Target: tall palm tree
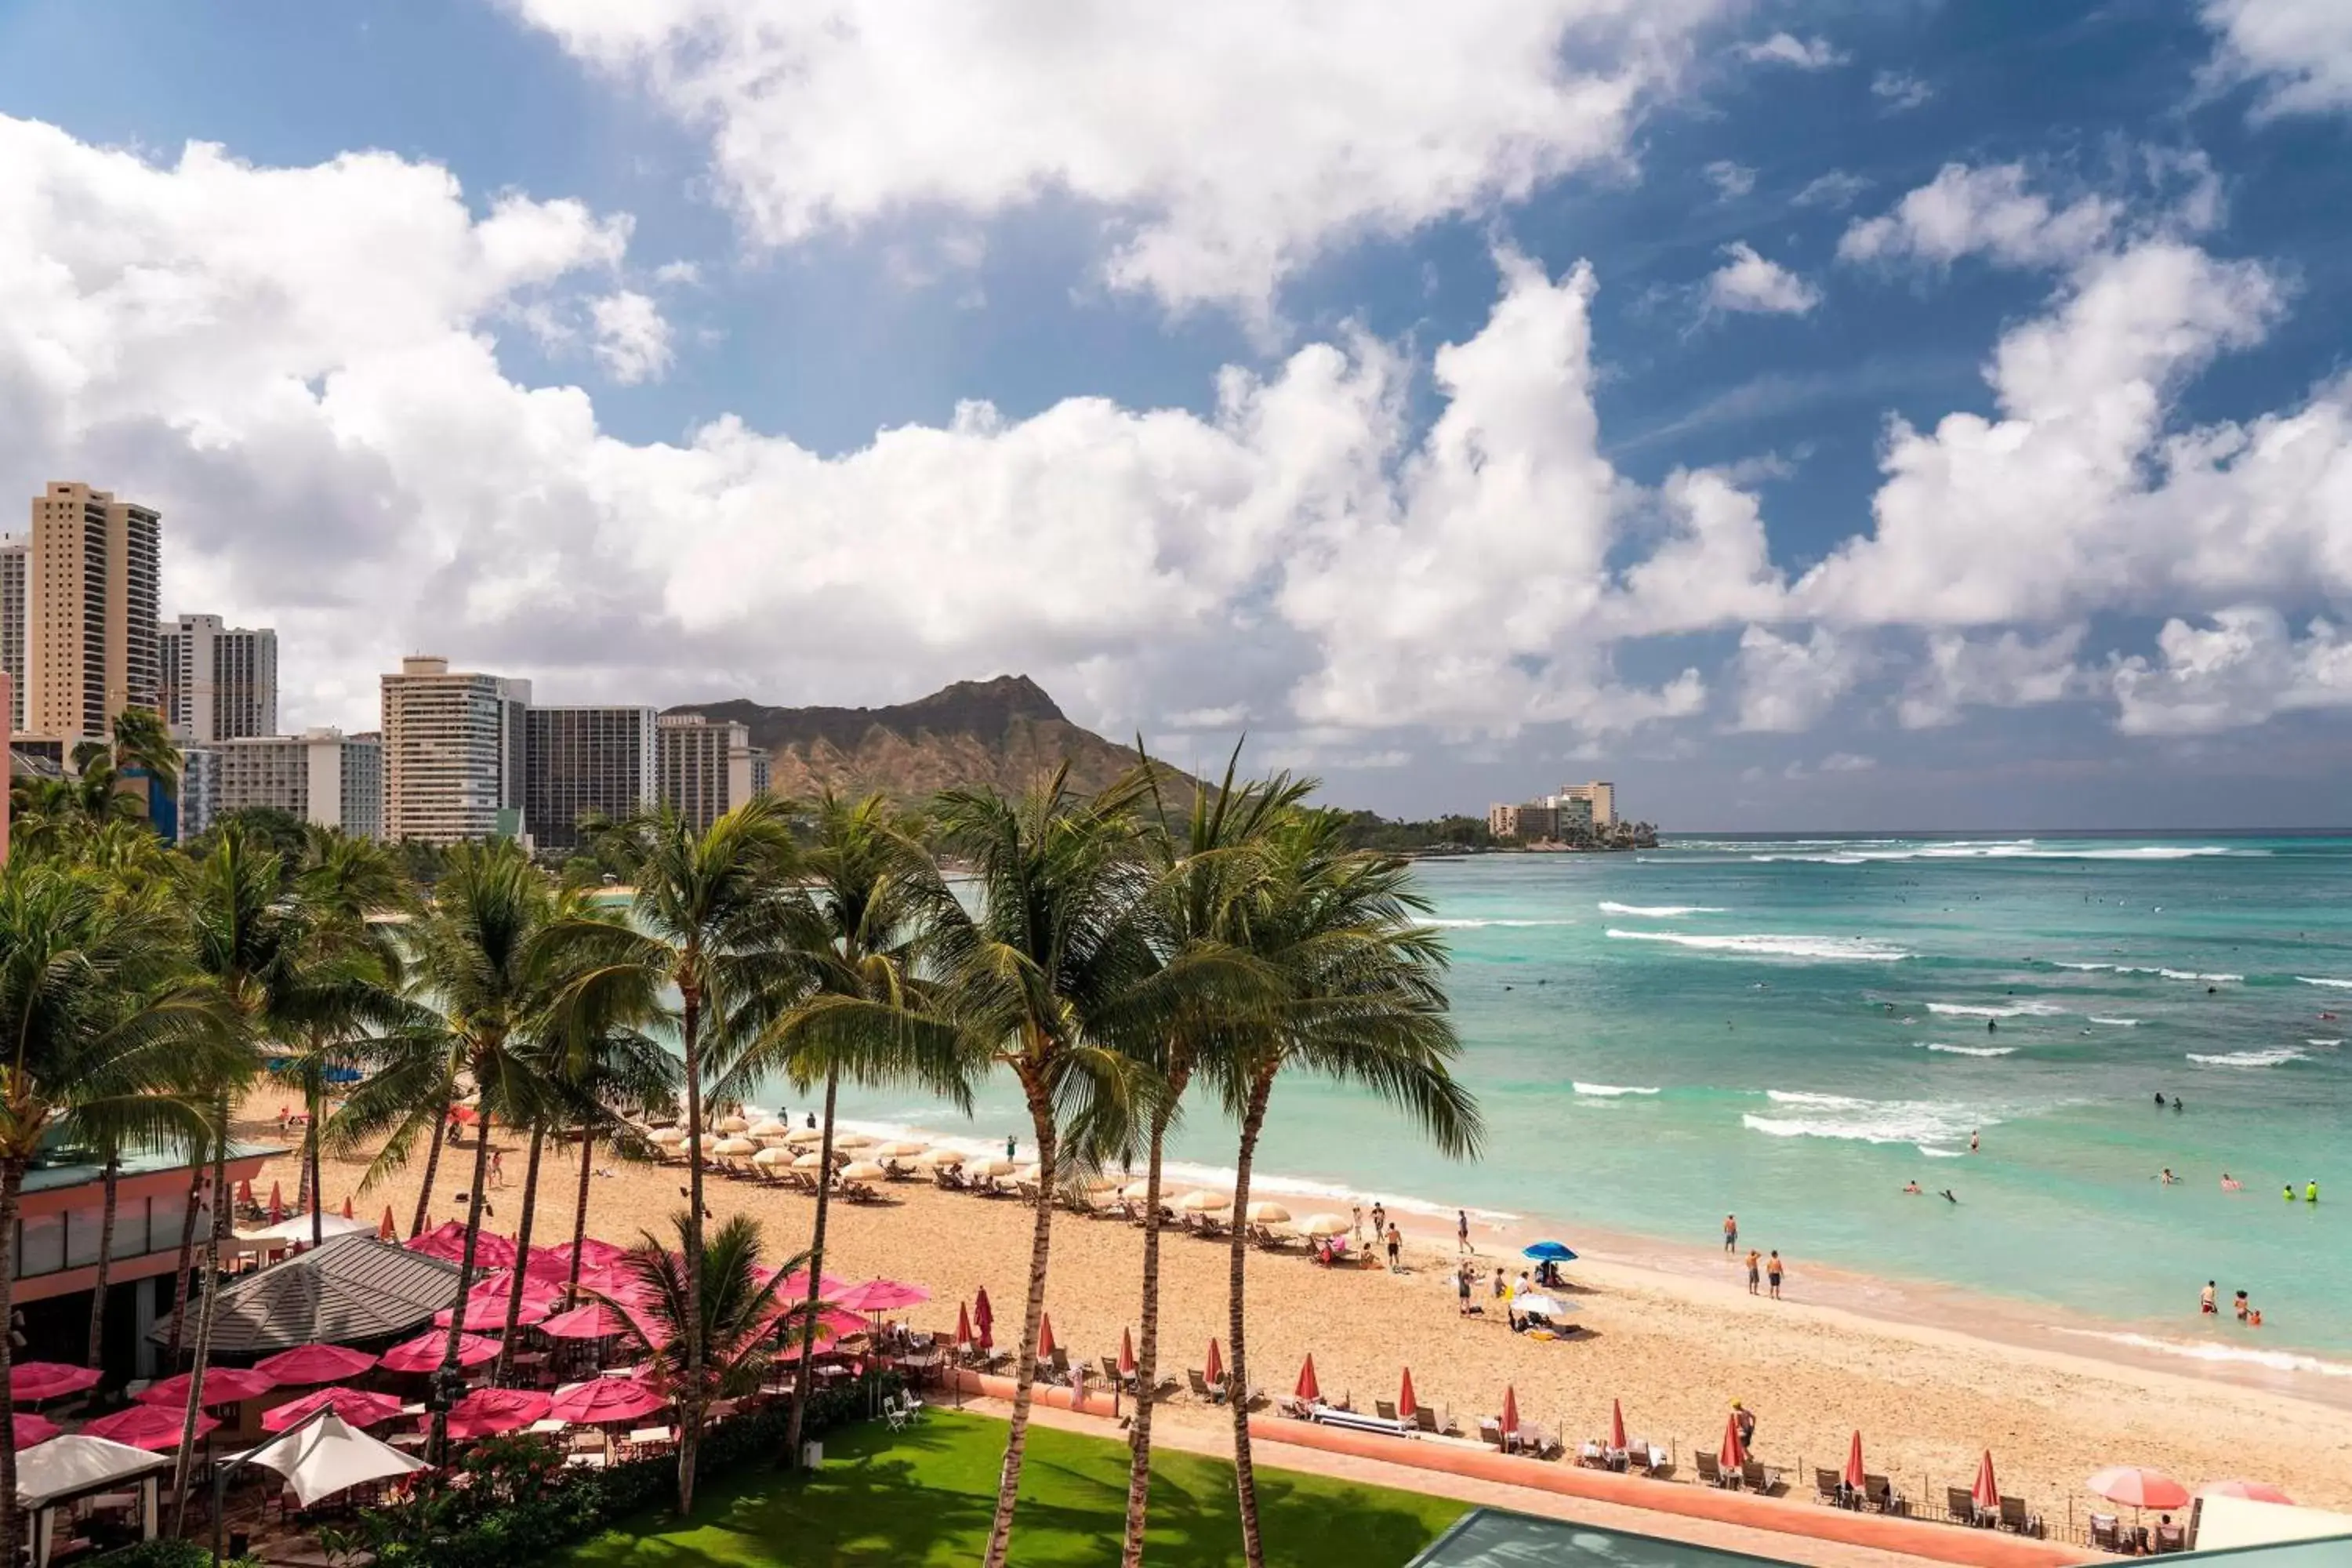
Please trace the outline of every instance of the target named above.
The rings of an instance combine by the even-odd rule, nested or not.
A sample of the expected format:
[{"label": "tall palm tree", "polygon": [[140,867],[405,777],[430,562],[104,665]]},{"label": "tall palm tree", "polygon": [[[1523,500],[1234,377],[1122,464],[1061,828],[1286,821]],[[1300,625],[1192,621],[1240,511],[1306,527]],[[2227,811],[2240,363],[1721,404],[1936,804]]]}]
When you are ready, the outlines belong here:
[{"label": "tall palm tree", "polygon": [[[1402,1110],[1448,1156],[1467,1158],[1475,1153],[1482,1126],[1474,1100],[1449,1073],[1458,1048],[1443,985],[1446,952],[1433,931],[1417,921],[1429,907],[1412,887],[1409,862],[1345,847],[1339,814],[1294,810],[1267,843],[1267,867],[1245,912],[1248,945],[1281,976],[1282,1000],[1269,1015],[1240,1020],[1199,1064],[1215,1078],[1226,1108],[1240,1123],[1234,1201],[1236,1222],[1246,1213],[1255,1153],[1275,1084],[1284,1073],[1310,1073],[1367,1089]],[[1245,1273],[1246,1227],[1234,1224],[1229,1257],[1229,1346],[1236,1484],[1246,1565],[1262,1568],[1264,1557],[1248,1424]]]},{"label": "tall palm tree", "polygon": [[[810,840],[801,849],[794,894],[785,911],[784,936],[793,963],[778,981],[793,1003],[740,1051],[713,1094],[740,1100],[764,1078],[787,1076],[802,1092],[824,1084],[819,1169],[831,1173],[838,1086],[845,1077],[867,1086],[916,1083],[964,1108],[971,1100],[960,1032],[939,1013],[934,989],[921,973],[929,916],[948,898],[932,859],[917,840],[914,825],[877,793],[850,803],[827,792],[814,805]],[[813,1352],[829,1217],[830,1182],[817,1184],[803,1321],[803,1366]],[[786,1435],[787,1462],[797,1462],[806,1407],[807,1380],[796,1380]]]},{"label": "tall palm tree", "polygon": [[1156,935],[1167,957],[1162,980],[1182,992],[1164,1034],[1141,1042],[1151,1052],[1158,1082],[1139,1118],[1146,1140],[1146,1193],[1137,1383],[1141,1391],[1129,1433],[1130,1468],[1122,1560],[1127,1568],[1141,1563],[1148,1517],[1152,1423],[1158,1367],[1162,1171],[1165,1141],[1200,1058],[1247,1016],[1263,1014],[1275,1000],[1274,979],[1248,951],[1250,906],[1262,878],[1266,837],[1296,809],[1309,786],[1283,775],[1237,785],[1238,745],[1216,789],[1194,789],[1188,812],[1180,820],[1168,809],[1160,789],[1160,770],[1150,770],[1155,811],[1146,839],[1158,876]]},{"label": "tall palm tree", "polygon": [[1066,763],[1050,782],[1016,803],[980,791],[952,791],[940,796],[934,812],[946,847],[971,868],[977,908],[936,896],[929,921],[951,1003],[976,1067],[1002,1066],[1015,1077],[1030,1116],[1039,1170],[1024,1316],[1018,1345],[1014,1401],[984,1568],[1001,1568],[1008,1550],[1031,1411],[1035,1357],[1048,1269],[1057,1167],[1065,1128],[1093,1124],[1097,1140],[1108,1138],[1131,1098],[1134,1059],[1121,1055],[1113,1036],[1131,1019],[1134,996],[1158,966],[1148,926],[1150,871],[1139,849],[1134,815],[1142,784],[1130,780],[1087,799],[1070,791]]},{"label": "tall palm tree", "polygon": [[[121,901],[89,870],[47,860],[12,862],[0,876],[0,1325],[12,1313],[18,1205],[26,1172],[48,1141],[171,1143],[205,1134],[210,1118],[192,1089],[218,1066],[225,1036],[210,994],[188,984],[179,931],[152,906]],[[5,1392],[13,1352],[7,1334],[0,1331],[0,1542],[20,1540],[16,1497],[13,1404]]]},{"label": "tall palm tree", "polygon": [[568,1287],[578,1288],[596,1147],[600,1137],[623,1158],[647,1158],[653,1152],[635,1129],[631,1119],[655,1113],[674,1114],[678,1072],[677,1059],[640,1028],[633,1026],[583,1031],[565,1043],[550,1070],[562,1098],[570,1105],[582,1146],[572,1230]]},{"label": "tall palm tree", "polygon": [[[599,947],[588,984],[630,990],[674,989],[690,1155],[682,1289],[691,1296],[700,1289],[704,1208],[703,1139],[704,1072],[772,1016],[790,986],[786,923],[794,847],[784,808],[772,797],[759,796],[700,831],[668,806],[615,825],[598,837],[597,852],[635,887],[634,930],[615,929]],[[690,1512],[700,1436],[698,1414],[682,1410],[678,1448],[680,1514]],[[701,1350],[697,1341],[698,1309],[684,1312],[686,1377],[698,1379]]]},{"label": "tall palm tree", "polygon": [[[750,1215],[733,1215],[701,1244],[701,1279],[689,1284],[685,1273],[684,1241],[698,1226],[694,1216],[682,1210],[673,1219],[679,1245],[674,1252],[649,1232],[625,1264],[646,1290],[644,1305],[625,1305],[592,1291],[625,1321],[646,1350],[647,1381],[677,1403],[682,1425],[691,1410],[699,1417],[715,1400],[750,1394],[762,1384],[782,1329],[793,1327],[803,1310],[779,1299],[787,1276],[807,1265],[807,1254],[788,1259],[771,1272],[759,1263],[762,1229]],[[687,1347],[700,1345],[700,1354],[689,1357]]]}]

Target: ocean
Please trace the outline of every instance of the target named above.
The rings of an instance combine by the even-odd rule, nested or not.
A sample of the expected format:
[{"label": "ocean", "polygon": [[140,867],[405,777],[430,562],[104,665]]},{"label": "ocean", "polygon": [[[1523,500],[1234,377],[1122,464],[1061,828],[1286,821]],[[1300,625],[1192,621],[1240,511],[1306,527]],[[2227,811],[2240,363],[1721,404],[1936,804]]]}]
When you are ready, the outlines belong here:
[{"label": "ocean", "polygon": [[[1718,1248],[1725,1213],[1738,1213],[1743,1242],[1780,1250],[1796,1275],[1813,1264],[2055,1309],[2126,1345],[2324,1380],[2352,1373],[2352,837],[1683,837],[1652,851],[1602,855],[1504,855],[1423,861],[1418,875],[1452,945],[1451,1000],[1464,1050],[1458,1068],[1487,1118],[1483,1154],[1469,1163],[1441,1159],[1395,1114],[1363,1094],[1302,1079],[1276,1089],[1255,1185],[1303,1212],[1360,1195],[1450,1216],[1454,1205],[1542,1222],[1573,1246],[1580,1226]],[[849,1120],[997,1142],[1027,1128],[1009,1080],[989,1084],[971,1121],[902,1096],[844,1092]],[[1171,1151],[1202,1180],[1231,1165],[1233,1130],[1199,1102]],[[2226,1320],[2233,1291],[2246,1289],[2267,1321],[2255,1331]],[[2225,1321],[2200,1323],[2196,1293],[2218,1280]]]}]

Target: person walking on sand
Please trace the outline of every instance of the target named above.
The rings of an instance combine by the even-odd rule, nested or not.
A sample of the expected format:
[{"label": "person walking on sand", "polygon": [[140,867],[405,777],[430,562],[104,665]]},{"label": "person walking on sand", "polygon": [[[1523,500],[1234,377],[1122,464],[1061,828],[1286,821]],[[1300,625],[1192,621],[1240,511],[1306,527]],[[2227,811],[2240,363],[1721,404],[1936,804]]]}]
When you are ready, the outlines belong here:
[{"label": "person walking on sand", "polygon": [[1770,1254],[1766,1264],[1769,1300],[1781,1300],[1781,1287],[1784,1267],[1780,1254],[1775,1249]]},{"label": "person walking on sand", "polygon": [[1401,1256],[1402,1240],[1400,1228],[1391,1222],[1386,1231],[1386,1246],[1389,1271],[1393,1274],[1401,1272]]},{"label": "person walking on sand", "polygon": [[1457,1210],[1457,1241],[1459,1252],[1465,1256],[1474,1252],[1470,1240],[1470,1227],[1465,1210]]},{"label": "person walking on sand", "polygon": [[1759,1253],[1751,1247],[1746,1255],[1748,1293],[1752,1296],[1759,1294]]}]

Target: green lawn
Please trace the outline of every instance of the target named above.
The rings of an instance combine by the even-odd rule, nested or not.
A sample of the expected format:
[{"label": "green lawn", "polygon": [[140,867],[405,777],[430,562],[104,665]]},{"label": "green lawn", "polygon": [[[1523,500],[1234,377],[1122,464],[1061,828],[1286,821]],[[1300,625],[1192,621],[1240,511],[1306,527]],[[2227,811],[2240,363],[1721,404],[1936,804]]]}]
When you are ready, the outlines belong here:
[{"label": "green lawn", "polygon": [[[705,1489],[689,1527],[657,1513],[579,1548],[564,1560],[572,1568],[688,1568],[691,1565],[949,1564],[978,1561],[991,1520],[1005,1429],[1003,1421],[937,1410],[908,1430],[894,1435],[878,1424],[835,1433],[826,1440],[824,1467],[814,1479],[767,1472],[737,1475]],[[1268,1564],[1387,1568],[1406,1563],[1466,1510],[1456,1501],[1267,1468],[1261,1461],[1257,1473]],[[1032,1427],[1011,1561],[1018,1565],[1097,1564],[1115,1561],[1123,1528],[1128,1453],[1118,1442]],[[1167,1568],[1221,1567],[1240,1558],[1231,1463],[1162,1450],[1155,1453],[1150,1561]]]}]

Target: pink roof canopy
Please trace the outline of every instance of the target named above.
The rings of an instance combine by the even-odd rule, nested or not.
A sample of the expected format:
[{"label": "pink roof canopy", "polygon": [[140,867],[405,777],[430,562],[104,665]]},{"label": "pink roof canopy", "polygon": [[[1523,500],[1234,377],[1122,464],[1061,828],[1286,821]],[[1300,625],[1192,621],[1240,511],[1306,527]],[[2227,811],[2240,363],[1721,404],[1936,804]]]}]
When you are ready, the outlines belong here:
[{"label": "pink roof canopy", "polygon": [[278,1384],[291,1386],[324,1384],[361,1374],[377,1365],[377,1357],[342,1346],[314,1343],[285,1351],[257,1363],[255,1370],[270,1377]]},{"label": "pink roof canopy", "polygon": [[264,1412],[261,1424],[265,1431],[275,1433],[286,1431],[323,1408],[331,1408],[352,1426],[363,1427],[390,1420],[401,1413],[401,1401],[389,1395],[339,1385],[323,1388]]}]

